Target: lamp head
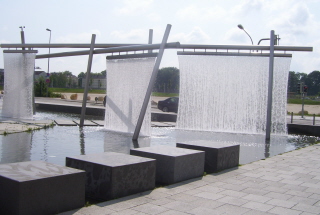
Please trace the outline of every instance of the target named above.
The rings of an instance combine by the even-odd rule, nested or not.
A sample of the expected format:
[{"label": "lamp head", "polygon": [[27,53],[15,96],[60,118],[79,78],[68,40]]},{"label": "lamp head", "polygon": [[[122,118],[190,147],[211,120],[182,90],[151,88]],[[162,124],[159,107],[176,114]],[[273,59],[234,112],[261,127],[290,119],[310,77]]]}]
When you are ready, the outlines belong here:
[{"label": "lamp head", "polygon": [[47,28],[46,30],[48,31],[52,31],[51,30]]},{"label": "lamp head", "polygon": [[239,29],[244,30],[244,28],[240,23],[238,26]]},{"label": "lamp head", "polygon": [[22,32],[24,27],[25,29],[25,26],[20,26],[19,29],[20,27]]}]

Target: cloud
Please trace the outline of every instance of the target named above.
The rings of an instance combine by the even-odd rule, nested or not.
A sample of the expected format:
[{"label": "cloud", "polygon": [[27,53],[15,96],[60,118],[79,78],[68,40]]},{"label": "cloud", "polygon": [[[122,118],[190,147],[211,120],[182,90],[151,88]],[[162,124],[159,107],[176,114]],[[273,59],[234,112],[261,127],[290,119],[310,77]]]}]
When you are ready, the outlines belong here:
[{"label": "cloud", "polygon": [[124,15],[132,15],[139,14],[148,10],[152,4],[153,2],[153,0],[125,0],[124,2],[124,6],[120,8],[116,8],[114,11],[116,14],[121,16]]},{"label": "cloud", "polygon": [[233,43],[236,44],[244,44],[251,45],[251,41],[249,37],[244,33],[246,32],[241,31],[239,28],[235,27],[227,31],[224,36],[223,41],[225,41],[225,44]]},{"label": "cloud", "polygon": [[196,5],[190,5],[188,6],[183,8],[177,11],[176,16],[181,19],[188,20],[211,20],[215,19],[220,18],[226,15],[226,10],[223,8],[217,5],[215,5],[211,7],[200,7]]},{"label": "cloud", "polygon": [[93,30],[90,32],[85,32],[77,34],[70,34],[63,36],[61,36],[54,40],[55,43],[90,43],[91,41],[92,34],[96,34],[96,38],[97,37],[101,36],[101,32],[98,30]]},{"label": "cloud", "polygon": [[262,10],[264,3],[267,3],[263,0],[245,0],[247,1],[243,1],[238,5],[237,5],[231,10],[231,14],[232,14],[237,17],[240,16],[246,16],[250,14],[252,12],[258,12],[261,10]]},{"label": "cloud", "polygon": [[206,43],[210,41],[211,37],[206,33],[199,27],[194,27],[192,31],[189,33],[180,33],[173,35],[171,39],[175,41],[179,41],[182,43]]},{"label": "cloud", "polygon": [[128,32],[122,31],[115,31],[111,32],[111,36],[115,38],[115,40],[120,40],[118,39],[125,41],[143,41],[143,40],[147,41],[148,35],[149,32],[145,29],[134,29]]}]

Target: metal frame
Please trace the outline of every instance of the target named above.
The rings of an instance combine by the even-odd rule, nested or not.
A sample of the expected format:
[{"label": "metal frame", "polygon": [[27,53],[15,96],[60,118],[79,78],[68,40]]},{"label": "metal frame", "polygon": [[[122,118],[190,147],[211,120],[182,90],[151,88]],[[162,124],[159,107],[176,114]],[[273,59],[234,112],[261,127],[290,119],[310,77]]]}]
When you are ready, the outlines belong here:
[{"label": "metal frame", "polygon": [[120,59],[136,58],[156,57],[157,57],[158,53],[143,53],[141,54],[133,54],[117,55],[108,56],[105,58],[109,60]]},{"label": "metal frame", "polygon": [[[36,59],[72,56],[85,55],[89,55],[87,71],[87,76],[90,75],[93,54],[101,54],[119,52],[126,52],[126,55],[107,56],[107,59],[123,59],[132,57],[157,56],[157,59],[152,74],[146,94],[135,130],[133,137],[133,140],[137,140],[139,134],[151,93],[156,76],[159,69],[160,63],[165,49],[182,49],[182,51],[177,51],[178,55],[216,55],[239,56],[250,56],[269,57],[269,71],[267,115],[266,136],[266,141],[270,141],[271,125],[271,121],[272,93],[274,57],[291,57],[291,54],[281,53],[275,53],[275,51],[313,51],[313,47],[280,46],[275,46],[274,41],[275,36],[274,31],[271,31],[270,46],[249,45],[209,45],[187,44],[180,44],[179,42],[171,43],[167,43],[167,41],[171,27],[172,26],[168,24],[161,44],[152,44],[153,31],[150,28],[149,32],[149,37],[148,44],[95,44],[95,35],[92,35],[91,44],[25,44],[23,31],[21,31],[21,44],[0,44],[0,48],[22,48],[22,50],[4,50],[3,53],[37,53],[37,50],[30,50],[36,48],[90,48],[90,50],[86,50],[70,52],[65,52],[49,54],[36,55]],[[127,54],[131,51],[143,51],[142,54]],[[152,53],[152,49],[159,49],[159,53]],[[83,113],[81,113],[80,127],[82,119],[82,126],[83,124]],[[250,53],[240,52],[244,50],[250,51]],[[86,102],[86,97],[84,94],[83,102]],[[213,50],[217,52],[207,52],[207,50]],[[83,105],[82,112],[85,111],[85,105]],[[190,49],[194,51],[185,51],[185,49]],[[269,53],[262,53],[262,51],[269,51]],[[226,50],[223,52],[218,52],[218,50]],[[253,53],[256,51],[261,51],[261,53]],[[228,50],[238,50],[238,52],[232,51]],[[148,54],[144,53],[147,49]],[[27,47],[29,50],[25,50]],[[199,51],[199,49],[205,51]],[[85,93],[87,90],[86,86]]]}]

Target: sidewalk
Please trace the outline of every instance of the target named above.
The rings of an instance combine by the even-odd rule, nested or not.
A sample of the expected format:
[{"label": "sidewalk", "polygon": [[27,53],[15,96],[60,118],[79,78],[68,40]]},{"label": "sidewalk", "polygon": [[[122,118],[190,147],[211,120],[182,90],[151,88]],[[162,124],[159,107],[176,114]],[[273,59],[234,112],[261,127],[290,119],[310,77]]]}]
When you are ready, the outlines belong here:
[{"label": "sidewalk", "polygon": [[142,193],[110,201],[103,202],[89,207],[84,207],[80,209],[62,213],[62,215],[77,214],[93,214],[97,215],[104,214],[172,214],[176,215],[189,214],[252,214],[256,215],[263,214],[288,214],[292,215],[299,214],[320,214],[320,144],[318,144],[259,161],[244,165],[234,169],[214,174],[210,174],[203,177],[156,189],[152,191]]}]

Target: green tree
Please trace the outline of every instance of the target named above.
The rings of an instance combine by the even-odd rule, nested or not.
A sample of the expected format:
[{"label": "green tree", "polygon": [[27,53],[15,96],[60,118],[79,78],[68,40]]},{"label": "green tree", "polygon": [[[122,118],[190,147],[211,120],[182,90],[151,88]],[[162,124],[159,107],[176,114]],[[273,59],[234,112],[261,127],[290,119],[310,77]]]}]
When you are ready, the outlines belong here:
[{"label": "green tree", "polygon": [[154,89],[154,91],[159,92],[178,92],[179,90],[179,69],[178,69],[175,67],[163,67],[165,68],[161,68],[158,72]]},{"label": "green tree", "polygon": [[38,78],[34,85],[34,90],[36,98],[37,97],[46,97],[48,88],[47,89],[47,84],[44,78],[42,76]]},{"label": "green tree", "polygon": [[320,72],[318,71],[313,71],[307,75],[307,77],[305,81],[305,85],[307,85],[308,89],[308,95],[317,95],[320,91]]}]

